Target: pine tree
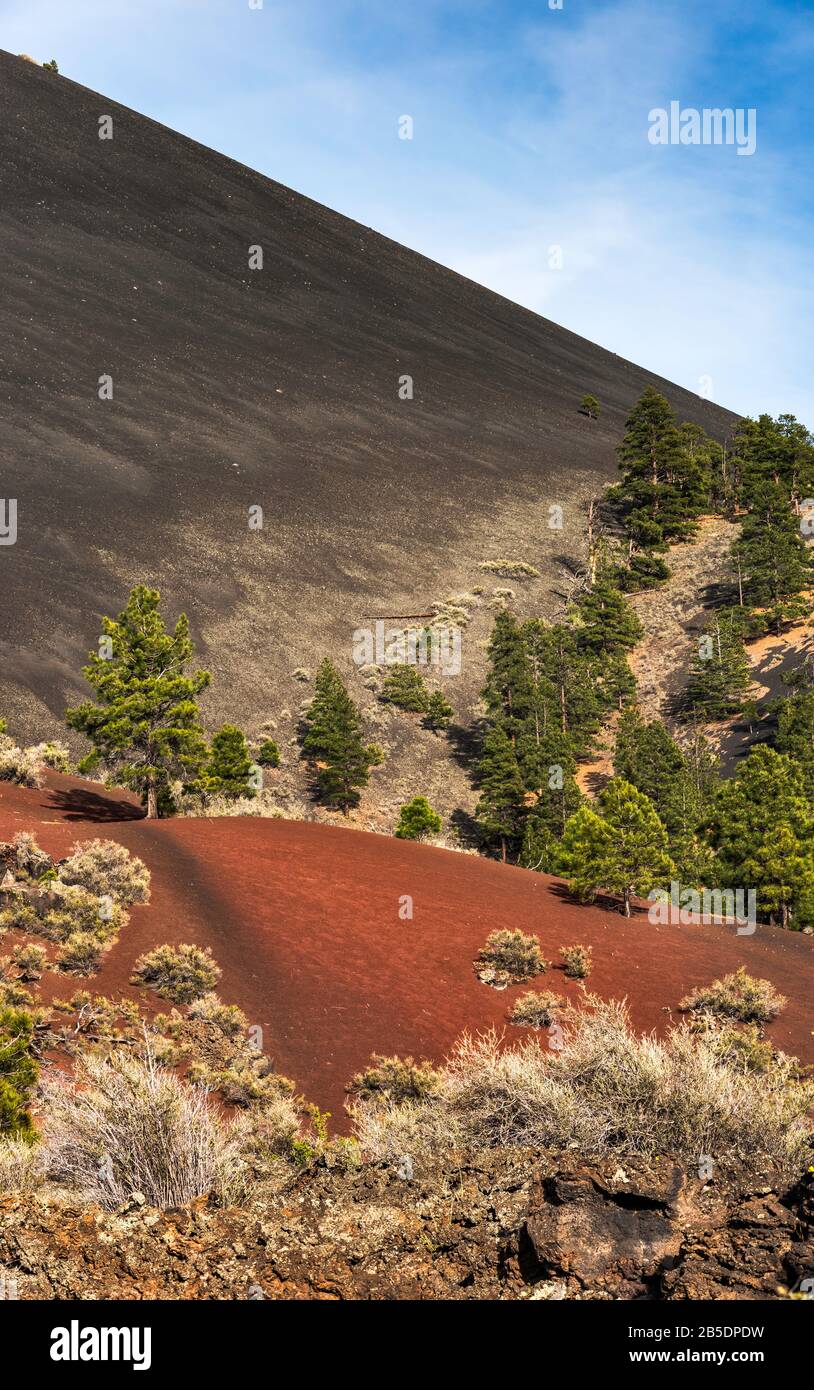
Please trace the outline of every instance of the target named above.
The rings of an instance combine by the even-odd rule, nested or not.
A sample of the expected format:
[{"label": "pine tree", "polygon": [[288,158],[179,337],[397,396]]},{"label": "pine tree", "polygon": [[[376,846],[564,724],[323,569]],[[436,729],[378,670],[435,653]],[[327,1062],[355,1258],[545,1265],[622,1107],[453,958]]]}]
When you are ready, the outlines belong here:
[{"label": "pine tree", "polygon": [[580,403],[580,410],[591,419],[597,419],[601,412],[601,407],[596,397],[590,394],[585,394]]},{"label": "pine tree", "polygon": [[425,717],[422,722],[424,726],[436,733],[449,727],[454,712],[451,705],[447,701],[443,692],[439,690],[431,693],[428,698]]},{"label": "pine tree", "polygon": [[380,761],[380,752],[372,745],[363,745],[360,712],[351,699],[337,671],[326,657],[320,665],[315,682],[315,695],[306,715],[306,731],[303,738],[303,750],[316,764],[318,788],[322,797],[329,805],[341,808],[345,814],[360,801],[359,789],[367,786],[370,768]]},{"label": "pine tree", "polygon": [[[575,775],[576,764],[570,739],[555,730],[548,733],[543,740],[534,750],[537,766],[534,782],[534,801],[527,814],[520,862],[526,867],[549,873],[558,873],[559,845],[569,818],[577,811],[583,800]],[[531,767],[530,757],[524,764]]]},{"label": "pine tree", "polygon": [[35,1135],[35,1127],[26,1107],[37,1080],[39,1069],[32,1055],[34,1028],[33,1020],[27,1012],[4,1007],[0,1012],[0,1136],[32,1141]]},{"label": "pine tree", "polygon": [[721,610],[713,619],[700,640],[690,668],[690,674],[684,700],[685,713],[696,715],[706,721],[724,719],[742,710],[747,690],[753,682],[743,639],[744,626],[743,617],[738,610]]},{"label": "pine tree", "polygon": [[66,712],[67,725],[85,734],[95,749],[82,766],[89,771],[101,758],[122,783],[141,793],[149,818],[158,815],[160,794],[174,778],[195,778],[205,765],[207,753],[196,697],[211,683],[208,671],[186,672],[194,651],[186,615],[181,615],[170,635],[159,611],[160,593],[139,584],[131,592],[126,607],[115,620],[103,617],[99,653],[93,653],[82,674],[98,695],[100,704],[86,702]]},{"label": "pine tree", "polygon": [[562,867],[580,896],[593,896],[600,888],[621,897],[625,916],[630,916],[630,902],[633,895],[645,896],[652,888],[666,884],[675,872],[675,866],[669,854],[667,835],[651,800],[622,778],[614,778],[604,788],[597,801],[597,811],[589,811],[584,807],[568,822],[563,839]]},{"label": "pine tree", "polygon": [[792,758],[801,770],[807,798],[814,809],[814,689],[802,689],[780,702],[777,717],[777,734],[775,744],[777,751]]},{"label": "pine tree", "polygon": [[643,629],[638,616],[620,591],[611,572],[607,570],[598,574],[595,584],[581,596],[576,606],[578,624],[577,635],[581,648],[599,657],[629,650],[641,639]]},{"label": "pine tree", "polygon": [[398,824],[395,833],[396,838],[419,840],[430,834],[438,833],[441,829],[442,824],[440,816],[435,812],[426,798],[422,796],[417,796],[401,807]]},{"label": "pine tree", "polygon": [[624,504],[626,529],[633,545],[645,550],[694,534],[694,518],[703,508],[707,491],[704,470],[686,433],[679,429],[672,409],[663,395],[650,386],[644,391],[627,420],[625,434],[617,452],[624,479],[614,493]]},{"label": "pine tree", "polygon": [[254,797],[256,793],[250,782],[253,763],[244,734],[235,725],[225,725],[213,736],[210,756],[205,778],[207,789],[211,792],[229,797]]},{"label": "pine tree", "polygon": [[731,547],[730,564],[733,574],[737,574],[741,602],[764,610],[763,619],[767,629],[780,633],[783,623],[804,616],[811,607],[801,596],[803,590],[813,582],[814,570],[785,486],[767,482],[753,491],[750,512],[744,519],[740,537]]},{"label": "pine tree", "polygon": [[491,720],[498,720],[513,744],[524,720],[530,712],[533,694],[531,673],[524,635],[512,614],[505,609],[497,615],[488,648],[489,672],[482,696]]},{"label": "pine tree", "polygon": [[525,806],[523,782],[515,750],[507,734],[500,725],[496,725],[486,734],[479,766],[479,782],[481,794],[476,810],[476,817],[490,841],[499,841],[502,860],[506,862],[508,848],[517,842],[521,834]]},{"label": "pine tree", "polygon": [[394,704],[404,711],[420,713],[427,711],[428,693],[422,675],[413,664],[399,664],[392,667],[384,681],[381,693],[381,700]]},{"label": "pine tree", "polygon": [[757,890],[758,910],[780,915],[782,922],[801,927],[814,920],[814,858],[814,821],[801,770],[790,757],[758,744],[740,765],[734,778],[724,784],[717,800],[712,830],[725,887]]}]

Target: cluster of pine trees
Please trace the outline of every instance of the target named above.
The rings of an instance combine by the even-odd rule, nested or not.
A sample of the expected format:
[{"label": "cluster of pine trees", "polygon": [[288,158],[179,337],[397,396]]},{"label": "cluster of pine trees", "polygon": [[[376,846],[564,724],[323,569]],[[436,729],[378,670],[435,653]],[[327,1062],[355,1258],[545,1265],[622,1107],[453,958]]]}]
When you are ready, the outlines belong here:
[{"label": "cluster of pine trees", "polygon": [[[719,444],[694,425],[679,425],[666,399],[650,387],[632,410],[619,451],[622,480],[604,500],[617,529],[616,542],[591,552],[587,587],[557,625],[498,616],[489,650],[490,669],[483,696],[488,711],[479,770],[481,796],[477,814],[486,846],[529,867],[564,874],[583,899],[603,890],[618,896],[628,912],[631,898],[678,879],[683,887],[756,890],[762,918],[800,927],[814,923],[814,673],[809,664],[791,679],[791,694],[768,710],[770,742],[756,745],[731,779],[724,781],[698,726],[744,711],[752,681],[745,643],[808,614],[812,564],[805,538],[809,496],[814,492],[814,440],[792,416],[741,421],[732,443]],[[713,510],[740,524],[728,558],[730,591],[712,611],[691,669],[684,705],[691,724],[680,745],[659,720],[646,722],[638,711],[626,654],[641,632],[624,594],[661,583],[670,574],[665,558],[671,545],[691,538],[700,516]],[[619,708],[612,779],[593,805],[581,796],[575,773],[605,715]]]}]

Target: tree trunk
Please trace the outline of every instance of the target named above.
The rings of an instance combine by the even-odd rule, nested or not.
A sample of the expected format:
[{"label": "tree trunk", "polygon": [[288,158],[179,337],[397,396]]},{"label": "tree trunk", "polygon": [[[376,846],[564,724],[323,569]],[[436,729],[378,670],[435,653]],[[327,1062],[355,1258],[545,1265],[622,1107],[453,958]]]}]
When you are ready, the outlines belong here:
[{"label": "tree trunk", "polygon": [[507,859],[506,842],[505,837],[501,836],[501,855],[502,861],[505,865]]},{"label": "tree trunk", "polygon": [[151,781],[147,787],[147,807],[146,812],[147,818],[158,818],[158,809],[157,790],[155,782]]},{"label": "tree trunk", "polygon": [[624,915],[629,918],[631,916],[630,899],[630,889],[626,888],[624,891]]}]

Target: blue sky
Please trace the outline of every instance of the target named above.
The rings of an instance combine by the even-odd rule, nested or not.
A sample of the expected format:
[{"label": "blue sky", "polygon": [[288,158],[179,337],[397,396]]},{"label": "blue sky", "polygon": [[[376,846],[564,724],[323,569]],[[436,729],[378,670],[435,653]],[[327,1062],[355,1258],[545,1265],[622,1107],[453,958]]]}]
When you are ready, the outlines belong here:
[{"label": "blue sky", "polygon": [[[814,140],[814,3],[810,0],[562,0],[562,10],[542,0],[268,0],[255,10],[240,0],[0,0],[0,46],[58,60],[62,72],[313,197],[692,390],[707,390],[717,402],[744,413],[792,411],[814,429]],[[754,107],[757,111],[757,153],[740,158],[733,147],[653,146],[647,140],[649,111],[675,100],[685,107]],[[415,120],[412,141],[398,139],[398,118],[407,113]],[[552,269],[551,246],[562,247],[562,269]]]}]

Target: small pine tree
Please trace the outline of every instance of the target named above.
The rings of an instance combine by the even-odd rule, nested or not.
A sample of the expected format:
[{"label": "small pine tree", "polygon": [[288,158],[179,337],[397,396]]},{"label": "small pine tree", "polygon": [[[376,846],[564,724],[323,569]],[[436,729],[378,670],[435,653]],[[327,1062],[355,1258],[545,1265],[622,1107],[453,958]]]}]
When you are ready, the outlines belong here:
[{"label": "small pine tree", "polygon": [[262,742],[257,755],[257,761],[261,766],[275,768],[279,767],[280,763],[280,754],[278,746],[274,740],[267,739]]},{"label": "small pine tree", "polygon": [[237,726],[225,725],[213,736],[210,758],[205,777],[207,790],[230,798],[253,797],[256,793],[249,781],[253,765],[252,760],[244,734]]},{"label": "small pine tree", "polygon": [[319,793],[328,804],[342,809],[345,814],[360,801],[360,789],[367,785],[370,768],[381,761],[381,751],[374,746],[363,744],[360,712],[351,699],[337,671],[326,657],[321,663],[315,682],[315,695],[306,715],[306,730],[303,740],[303,749],[316,765]]},{"label": "small pine tree", "polygon": [[34,1025],[31,1016],[26,1012],[4,1007],[0,1012],[0,1136],[33,1140],[35,1133],[33,1122],[27,1108],[28,1099],[37,1081],[39,1069],[32,1055]]},{"label": "small pine tree", "polygon": [[209,672],[186,673],[194,651],[186,616],[182,614],[170,634],[159,611],[160,593],[139,584],[131,591],[126,607],[115,620],[103,617],[99,652],[92,654],[83,674],[100,699],[99,705],[88,701],[65,712],[68,726],[87,735],[95,750],[79,767],[91,771],[101,758],[124,784],[141,793],[149,818],[159,813],[159,794],[177,777],[193,778],[200,774],[208,758],[196,697],[211,683]]},{"label": "small pine tree", "polygon": [[743,642],[744,620],[738,609],[717,614],[701,638],[692,662],[685,697],[685,712],[707,721],[725,719],[741,710],[752,679],[748,659]]},{"label": "small pine tree", "polygon": [[428,704],[428,693],[422,676],[415,666],[410,664],[398,664],[393,667],[385,679],[381,693],[381,699],[394,704],[404,711],[418,713],[426,712]]},{"label": "small pine tree", "polygon": [[476,811],[477,818],[490,841],[499,841],[502,861],[506,863],[508,846],[520,838],[524,809],[524,787],[516,753],[507,734],[498,724],[486,735],[479,767],[479,777],[481,794]]},{"label": "small pine tree", "polygon": [[452,707],[447,701],[443,692],[439,690],[431,693],[428,698],[425,717],[422,723],[436,734],[441,730],[448,728],[454,713]]},{"label": "small pine tree", "polygon": [[597,419],[601,412],[600,404],[594,395],[589,394],[585,394],[580,403],[580,411],[592,419]]},{"label": "small pine tree", "polygon": [[614,778],[603,790],[598,800],[598,812],[583,806],[568,823],[563,838],[563,867],[579,896],[591,898],[601,888],[621,897],[625,916],[630,916],[630,902],[633,895],[645,896],[652,888],[665,884],[675,872],[675,866],[669,854],[667,834],[650,799],[621,778]]},{"label": "small pine tree", "polygon": [[426,798],[422,796],[417,796],[401,807],[398,824],[395,833],[396,838],[419,840],[430,834],[439,833],[442,824],[440,816],[435,812]]},{"label": "small pine tree", "polygon": [[53,59],[42,64],[43,69],[58,74],[59,70],[56,60]]}]

